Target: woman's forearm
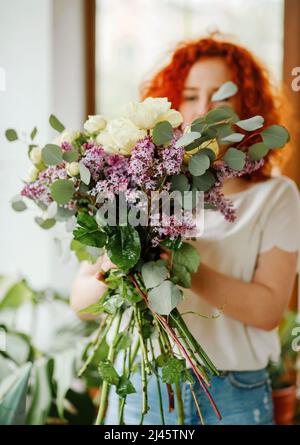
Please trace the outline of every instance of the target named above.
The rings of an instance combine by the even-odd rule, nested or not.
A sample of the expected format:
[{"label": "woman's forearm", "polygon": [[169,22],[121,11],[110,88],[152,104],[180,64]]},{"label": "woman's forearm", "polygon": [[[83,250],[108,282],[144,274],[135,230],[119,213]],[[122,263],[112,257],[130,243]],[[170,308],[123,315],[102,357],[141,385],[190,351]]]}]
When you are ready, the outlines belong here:
[{"label": "woman's forearm", "polygon": [[257,327],[266,330],[272,330],[277,324],[277,320],[280,309],[276,303],[276,298],[274,298],[274,291],[267,286],[259,283],[247,282],[240,280],[218,272],[209,267],[204,264],[201,264],[199,271],[192,276],[192,290],[206,300],[213,306],[217,308],[222,308],[224,313],[234,319],[240,321],[245,324]]}]

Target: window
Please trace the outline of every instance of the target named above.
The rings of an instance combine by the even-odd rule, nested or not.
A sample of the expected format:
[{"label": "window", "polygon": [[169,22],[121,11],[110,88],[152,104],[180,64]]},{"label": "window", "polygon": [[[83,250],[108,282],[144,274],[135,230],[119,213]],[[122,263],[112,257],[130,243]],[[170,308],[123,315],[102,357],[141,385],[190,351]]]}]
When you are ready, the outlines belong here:
[{"label": "window", "polygon": [[138,87],[141,81],[148,77],[166,62],[175,45],[181,40],[203,36],[209,32],[216,30],[221,31],[237,42],[247,47],[267,65],[276,80],[282,80],[284,0],[201,0],[97,0],[96,5],[96,111],[112,116],[120,112],[122,106],[129,101],[138,98]]}]

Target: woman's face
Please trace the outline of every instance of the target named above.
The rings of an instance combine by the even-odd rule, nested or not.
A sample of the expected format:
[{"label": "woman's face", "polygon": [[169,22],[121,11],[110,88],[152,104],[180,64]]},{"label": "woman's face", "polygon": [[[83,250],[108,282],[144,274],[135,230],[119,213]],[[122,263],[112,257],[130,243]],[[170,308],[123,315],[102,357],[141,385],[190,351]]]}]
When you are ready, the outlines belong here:
[{"label": "woman's face", "polygon": [[226,105],[227,106],[232,106],[235,110],[237,103],[236,96],[227,100],[216,102],[212,102],[211,99],[213,93],[217,91],[222,84],[232,79],[232,77],[230,69],[222,57],[209,57],[195,63],[191,68],[185,81],[181,105],[179,109],[183,116],[184,123],[189,124],[195,119],[204,115],[209,111],[214,108]]}]

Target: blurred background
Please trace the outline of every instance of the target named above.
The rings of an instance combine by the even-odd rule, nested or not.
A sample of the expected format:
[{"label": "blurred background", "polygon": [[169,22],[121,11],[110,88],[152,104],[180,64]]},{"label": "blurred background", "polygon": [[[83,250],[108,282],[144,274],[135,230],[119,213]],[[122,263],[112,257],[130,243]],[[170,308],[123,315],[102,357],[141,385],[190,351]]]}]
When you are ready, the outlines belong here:
[{"label": "blurred background", "polygon": [[[167,61],[175,45],[182,40],[203,36],[210,32],[219,31],[248,48],[266,64],[275,82],[285,85],[287,99],[292,103],[294,119],[300,129],[300,93],[291,89],[293,67],[300,67],[300,0],[153,0],[0,0],[0,274],[3,278],[2,294],[24,278],[30,289],[53,289],[47,305],[29,319],[21,315],[17,319],[14,312],[15,329],[25,329],[24,322],[40,324],[34,335],[42,350],[57,327],[69,323],[74,327],[78,322],[66,304],[59,302],[55,292],[67,299],[71,283],[78,266],[77,260],[67,254],[68,235],[58,228],[49,231],[41,229],[33,220],[31,212],[17,213],[12,210],[10,200],[19,191],[29,164],[25,147],[20,142],[8,143],[4,136],[6,128],[16,128],[25,138],[36,124],[39,131],[37,138],[41,146],[54,136],[48,122],[49,114],[54,113],[68,129],[79,129],[89,114],[101,113],[111,116],[116,115],[125,103],[138,98],[139,85]],[[284,173],[291,177],[300,185],[300,151],[299,134],[293,133],[293,138],[296,154]],[[295,289],[290,307],[295,310],[297,297]]]}]

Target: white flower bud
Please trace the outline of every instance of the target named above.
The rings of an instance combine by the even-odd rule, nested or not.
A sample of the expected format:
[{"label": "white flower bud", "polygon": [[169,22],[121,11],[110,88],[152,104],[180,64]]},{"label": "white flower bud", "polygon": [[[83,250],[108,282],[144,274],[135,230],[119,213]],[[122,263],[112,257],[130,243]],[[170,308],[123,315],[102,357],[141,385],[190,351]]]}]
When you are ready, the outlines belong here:
[{"label": "white flower bud", "polygon": [[29,156],[31,160],[34,164],[39,164],[41,162],[42,158],[42,151],[40,147],[33,147],[31,151]]},{"label": "white flower bud", "polygon": [[106,127],[107,122],[103,115],[90,115],[89,114],[88,119],[84,124],[84,128],[87,132],[91,134],[100,132],[102,130]]},{"label": "white flower bud", "polygon": [[27,182],[33,182],[37,179],[39,171],[35,166],[30,166],[29,170],[28,171],[27,176],[25,180]]},{"label": "white flower bud", "polygon": [[66,163],[66,170],[69,176],[76,176],[78,175],[80,170],[79,167],[79,163],[77,162]]}]

